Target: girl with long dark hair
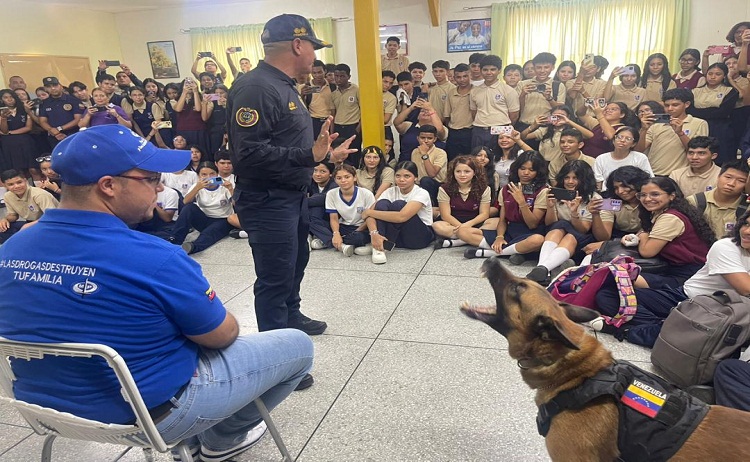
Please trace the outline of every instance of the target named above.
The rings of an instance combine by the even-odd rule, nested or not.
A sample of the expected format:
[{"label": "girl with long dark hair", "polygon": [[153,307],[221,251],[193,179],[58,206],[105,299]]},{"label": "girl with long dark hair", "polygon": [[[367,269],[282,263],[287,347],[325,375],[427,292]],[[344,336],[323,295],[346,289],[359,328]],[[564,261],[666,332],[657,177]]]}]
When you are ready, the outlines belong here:
[{"label": "girl with long dark hair", "polygon": [[384,152],[377,146],[367,146],[362,151],[362,159],[360,167],[356,172],[357,185],[363,188],[370,190],[374,195],[377,200],[382,193],[394,184],[394,170],[388,164]]},{"label": "girl with long dark hair", "polygon": [[663,93],[670,89],[676,88],[676,83],[672,80],[667,57],[661,53],[654,53],[647,58],[643,69],[644,75],[641,81],[641,87],[646,89],[645,101],[654,101],[661,102]]}]

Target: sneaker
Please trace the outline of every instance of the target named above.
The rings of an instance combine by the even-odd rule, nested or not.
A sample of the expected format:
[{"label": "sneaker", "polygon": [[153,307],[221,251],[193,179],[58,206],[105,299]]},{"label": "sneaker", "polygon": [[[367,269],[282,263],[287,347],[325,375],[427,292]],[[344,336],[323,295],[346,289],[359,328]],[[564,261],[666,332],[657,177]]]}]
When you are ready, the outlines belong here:
[{"label": "sneaker", "polygon": [[342,244],[341,252],[347,257],[351,257],[354,253],[355,249],[353,245],[350,245]]},{"label": "sneaker", "polygon": [[533,268],[525,277],[540,284],[541,285],[545,285],[549,284],[550,278],[550,274],[547,268],[541,265],[540,265]]},{"label": "sneaker", "polygon": [[589,327],[591,327],[594,331],[601,332],[605,324],[604,319],[604,318],[600,316],[593,320],[588,323]]},{"label": "sneaker", "polygon": [[384,264],[387,262],[387,258],[385,253],[386,252],[374,249],[372,251],[372,258],[371,256],[372,263],[377,264]]},{"label": "sneaker", "polygon": [[326,247],[324,243],[321,239],[317,238],[313,238],[310,242],[310,248],[313,250],[318,250],[325,249]]},{"label": "sneaker", "polygon": [[354,254],[362,256],[367,255],[371,255],[373,251],[372,246],[371,244],[367,244],[367,245],[359,247],[354,248]]},{"label": "sneaker", "polygon": [[229,236],[232,238],[236,239],[240,239],[241,238],[240,233],[243,230],[235,228],[231,230],[230,229]]},{"label": "sneaker", "polygon": [[514,265],[519,265],[523,264],[526,260],[524,256],[520,254],[514,254],[509,257],[509,262]]},{"label": "sneaker", "polygon": [[325,331],[327,327],[327,323],[311,319],[304,315],[300,314],[300,316],[293,320],[289,320],[287,327],[297,329],[302,331],[309,335],[320,335]]},{"label": "sneaker", "polygon": [[[190,449],[191,456],[193,461],[197,461],[201,459],[199,459],[200,446],[196,446]],[[181,456],[178,454],[173,452],[172,454],[172,458],[173,462],[182,462]]]},{"label": "sneaker", "polygon": [[308,235],[307,240],[308,248],[308,252],[311,252],[312,250],[312,248],[311,243],[313,239],[312,235]]},{"label": "sneaker", "polygon": [[200,450],[200,460],[207,462],[220,462],[225,461],[249,449],[257,443],[263,437],[267,430],[266,422],[262,421],[249,431],[244,441],[232,448],[222,451],[214,451],[202,446]]},{"label": "sneaker", "polygon": [[182,248],[188,255],[192,253],[194,246],[195,245],[191,242],[184,242],[181,246]]},{"label": "sneaker", "polygon": [[295,391],[299,391],[304,390],[311,387],[314,383],[314,379],[312,375],[308,373],[302,379],[294,390]]},{"label": "sneaker", "polygon": [[560,271],[561,272],[569,268],[576,266],[575,260],[571,259],[567,259],[566,261],[562,263],[559,267]]}]

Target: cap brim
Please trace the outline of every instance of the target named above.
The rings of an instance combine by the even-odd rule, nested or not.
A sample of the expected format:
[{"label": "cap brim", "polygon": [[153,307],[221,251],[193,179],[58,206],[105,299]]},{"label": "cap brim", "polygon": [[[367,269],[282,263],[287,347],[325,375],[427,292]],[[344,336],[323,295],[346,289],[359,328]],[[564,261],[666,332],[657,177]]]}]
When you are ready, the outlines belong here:
[{"label": "cap brim", "polygon": [[150,156],[149,156],[133,168],[138,168],[143,170],[162,173],[167,173],[176,172],[182,170],[187,166],[191,159],[191,151],[187,150],[177,150],[154,148]]},{"label": "cap brim", "polygon": [[330,48],[333,46],[331,43],[317,39],[318,38],[308,38],[306,39],[312,43],[313,43],[315,51],[316,50],[323,48]]}]

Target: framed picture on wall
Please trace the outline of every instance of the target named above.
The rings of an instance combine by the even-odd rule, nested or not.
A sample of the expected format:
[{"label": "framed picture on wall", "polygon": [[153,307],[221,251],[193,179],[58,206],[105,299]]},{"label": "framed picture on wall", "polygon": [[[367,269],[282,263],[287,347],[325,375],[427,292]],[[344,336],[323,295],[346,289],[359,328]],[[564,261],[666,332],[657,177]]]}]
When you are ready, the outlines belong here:
[{"label": "framed picture on wall", "polygon": [[157,79],[172,79],[180,77],[175,49],[173,41],[156,41],[147,43],[148,52],[154,78]]},{"label": "framed picture on wall", "polygon": [[483,19],[461,20],[447,21],[447,52],[465,52],[488,51],[491,47],[491,19],[487,18]]},{"label": "framed picture on wall", "polygon": [[387,38],[393,36],[398,37],[400,41],[400,49],[398,50],[398,54],[403,55],[408,55],[408,43],[407,24],[401,24],[397,25],[379,25],[379,37],[381,45],[381,53],[385,51],[385,47]]}]

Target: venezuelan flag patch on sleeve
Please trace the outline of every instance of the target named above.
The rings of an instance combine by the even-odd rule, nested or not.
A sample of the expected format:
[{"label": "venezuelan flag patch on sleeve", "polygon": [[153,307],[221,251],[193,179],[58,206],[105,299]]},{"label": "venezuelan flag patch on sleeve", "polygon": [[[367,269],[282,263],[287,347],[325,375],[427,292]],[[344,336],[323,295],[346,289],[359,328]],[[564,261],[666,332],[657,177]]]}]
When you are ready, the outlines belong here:
[{"label": "venezuelan flag patch on sleeve", "polygon": [[631,383],[621,398],[621,402],[631,408],[653,419],[657,415],[668,398],[668,394],[654,385],[642,382],[636,379]]},{"label": "venezuelan flag patch on sleeve", "polygon": [[205,294],[210,301],[213,301],[216,295],[215,291],[210,287],[205,291]]}]

